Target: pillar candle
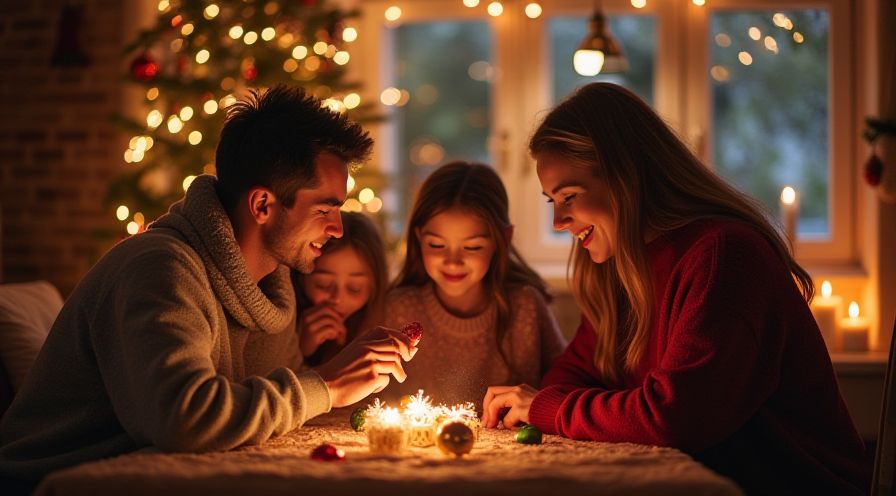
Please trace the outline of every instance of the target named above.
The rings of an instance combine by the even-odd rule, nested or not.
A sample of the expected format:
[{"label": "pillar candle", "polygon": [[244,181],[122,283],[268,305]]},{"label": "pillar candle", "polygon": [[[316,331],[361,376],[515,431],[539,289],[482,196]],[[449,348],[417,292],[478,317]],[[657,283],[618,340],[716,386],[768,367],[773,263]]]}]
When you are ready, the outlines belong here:
[{"label": "pillar candle", "polygon": [[821,291],[821,296],[814,299],[811,304],[811,309],[829,352],[837,351],[837,329],[839,322],[842,318],[842,298],[839,296],[832,295],[832,286],[830,282],[826,280],[822,282]]},{"label": "pillar candle", "polygon": [[780,207],[781,219],[784,233],[788,238],[791,243],[796,243],[797,224],[799,215],[799,196],[797,190],[790,186],[786,186],[781,192]]},{"label": "pillar candle", "polygon": [[869,325],[866,319],[859,316],[859,305],[854,301],[849,304],[849,317],[845,318],[840,321],[840,330],[842,350],[850,352],[859,352],[868,350],[868,339]]}]

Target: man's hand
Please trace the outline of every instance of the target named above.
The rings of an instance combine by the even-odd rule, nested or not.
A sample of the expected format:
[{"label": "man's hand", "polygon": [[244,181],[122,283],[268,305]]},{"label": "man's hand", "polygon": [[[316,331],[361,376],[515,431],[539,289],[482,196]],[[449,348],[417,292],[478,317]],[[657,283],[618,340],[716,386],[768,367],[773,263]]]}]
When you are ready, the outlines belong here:
[{"label": "man's hand", "polygon": [[417,348],[413,346],[410,339],[399,331],[382,327],[378,327],[367,332],[351,342],[332,359],[317,369],[318,372],[329,388],[333,407],[336,408],[352,404],[374,393],[381,391],[389,384],[390,375],[400,382],[404,382],[406,375],[401,365],[402,360],[408,361],[416,354]]},{"label": "man's hand", "polygon": [[[496,428],[501,420],[504,426],[512,428],[521,422],[529,423],[529,412],[531,404],[538,391],[525,383],[517,386],[495,386],[489,387],[483,401],[483,425],[488,428]],[[509,408],[502,421],[499,415],[500,410]]]},{"label": "man's hand", "polygon": [[331,305],[322,304],[308,308],[304,311],[300,320],[300,328],[299,332],[300,348],[303,356],[310,357],[326,340],[334,340],[341,346],[345,344],[347,332],[341,315]]}]

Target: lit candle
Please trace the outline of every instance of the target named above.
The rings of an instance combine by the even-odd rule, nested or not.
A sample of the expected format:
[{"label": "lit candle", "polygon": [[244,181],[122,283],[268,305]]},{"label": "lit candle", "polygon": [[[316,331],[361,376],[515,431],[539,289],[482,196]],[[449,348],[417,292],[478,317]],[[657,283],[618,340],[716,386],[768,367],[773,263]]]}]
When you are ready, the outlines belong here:
[{"label": "lit candle", "polygon": [[780,209],[782,224],[784,229],[784,233],[788,238],[791,243],[796,243],[796,239],[797,225],[799,213],[799,196],[797,190],[790,186],[786,186],[782,191],[780,201]]},{"label": "lit candle", "polygon": [[404,415],[408,424],[409,432],[409,442],[411,446],[422,447],[432,446],[435,442],[435,421],[437,409],[432,406],[429,396],[423,396],[423,390],[419,390],[417,394],[411,398],[404,410]]},{"label": "lit candle", "polygon": [[404,427],[401,413],[395,408],[383,406],[377,399],[374,405],[368,407],[365,426],[368,437],[368,444],[370,452],[375,454],[396,455],[402,454],[407,449],[409,439],[408,432]]},{"label": "lit candle", "polygon": [[830,282],[826,280],[822,282],[821,291],[821,296],[814,299],[811,304],[811,309],[829,352],[836,350],[836,346],[837,326],[842,317],[842,297],[832,295],[832,286]]},{"label": "lit candle", "polygon": [[859,317],[859,307],[856,301],[850,303],[848,311],[850,317],[840,320],[842,351],[855,352],[867,351],[868,347],[868,335],[869,325],[866,319]]}]

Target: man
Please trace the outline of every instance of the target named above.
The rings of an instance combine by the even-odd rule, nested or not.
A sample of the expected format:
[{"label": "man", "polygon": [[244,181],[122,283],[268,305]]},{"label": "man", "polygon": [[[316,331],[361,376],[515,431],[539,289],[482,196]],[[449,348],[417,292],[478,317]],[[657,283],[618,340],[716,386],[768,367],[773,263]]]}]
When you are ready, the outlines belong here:
[{"label": "man", "polygon": [[25,384],[0,424],[0,477],[32,485],[50,471],[152,445],[164,450],[197,452],[228,449],[261,442],[294,429],[318,414],[355,402],[388,385],[390,375],[401,382],[406,378],[401,363],[417,352],[407,337],[393,329],[370,330],[317,371],[299,372],[300,357],[295,326],[295,298],[288,274],[290,268],[309,273],[326,240],[343,235],[339,209],[346,197],[347,164],[367,157],[373,142],[359,126],[331,112],[301,90],[279,86],[230,107],[216,154],[217,177],[196,177],[184,198],[145,231],[118,244],[91,269],[64,305]]}]

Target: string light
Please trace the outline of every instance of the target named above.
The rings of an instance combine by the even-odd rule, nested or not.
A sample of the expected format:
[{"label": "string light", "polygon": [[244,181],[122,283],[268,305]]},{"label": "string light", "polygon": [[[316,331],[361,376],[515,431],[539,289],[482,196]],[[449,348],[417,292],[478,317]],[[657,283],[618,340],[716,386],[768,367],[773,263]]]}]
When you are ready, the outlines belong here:
[{"label": "string light", "polygon": [[761,33],[758,27],[753,26],[748,29],[748,34],[751,39],[758,41],[761,37]]},{"label": "string light", "polygon": [[344,65],[348,63],[350,59],[350,54],[346,51],[338,51],[333,57],[334,62],[339,65]]},{"label": "string light", "polygon": [[216,100],[210,99],[203,103],[203,110],[206,114],[211,115],[217,112],[218,108],[218,104]]},{"label": "string light", "polygon": [[170,116],[167,122],[167,127],[170,133],[175,134],[179,132],[183,127],[183,122],[176,116]]},{"label": "string light", "polygon": [[140,227],[136,222],[130,221],[127,225],[126,229],[128,234],[133,235],[137,234],[139,231]]},{"label": "string light", "polygon": [[478,6],[480,2],[479,0],[463,0],[463,4],[467,7],[472,8],[474,8]]},{"label": "string light", "polygon": [[361,190],[358,195],[358,199],[363,205],[369,202],[375,197],[375,193],[372,189],[368,187]]},{"label": "string light", "polygon": [[220,12],[220,8],[215,4],[209,4],[204,10],[203,14],[206,19],[210,20],[217,16]]},{"label": "string light", "polygon": [[161,0],[158,4],[157,8],[160,12],[164,12],[168,9],[170,5],[168,0]]},{"label": "string light", "polygon": [[753,60],[752,55],[745,51],[741,51],[738,55],[738,59],[743,65],[748,66],[752,64]]},{"label": "string light", "polygon": [[776,54],[779,52],[776,40],[770,36],[766,36],[764,40],[764,44],[767,50]]},{"label": "string light", "polygon": [[799,32],[794,32],[793,34],[793,38],[796,43],[803,43],[804,41],[804,36]]},{"label": "string light", "polygon": [[496,17],[500,16],[503,12],[503,5],[498,1],[493,1],[487,6],[487,11],[491,16]]},{"label": "string light", "polygon": [[697,6],[704,6],[706,2],[706,0],[692,0],[692,3]]},{"label": "string light", "polygon": [[370,213],[375,213],[379,212],[382,208],[383,204],[382,200],[378,197],[374,197],[371,201],[366,204],[365,206]]},{"label": "string light", "polygon": [[194,114],[194,110],[189,106],[185,106],[180,110],[179,115],[180,119],[185,122],[190,120]]},{"label": "string light", "polygon": [[163,117],[160,111],[155,109],[148,113],[146,121],[148,128],[153,129],[157,128],[163,122]]},{"label": "string light", "polygon": [[542,14],[543,10],[541,6],[537,2],[533,2],[526,5],[525,9],[525,13],[529,18],[534,19],[538,18]]},{"label": "string light", "polygon": [[261,38],[266,41],[269,41],[273,39],[276,35],[276,30],[272,27],[268,27],[263,30],[261,34]]},{"label": "string light", "polygon": [[718,33],[714,38],[717,45],[724,48],[731,46],[731,37],[724,33]]},{"label": "string light", "polygon": [[187,191],[189,187],[193,181],[196,177],[197,176],[191,175],[187,175],[182,182],[182,187],[184,191]]},{"label": "string light", "polygon": [[257,40],[258,39],[258,35],[256,32],[252,31],[247,31],[243,37],[243,40],[246,45],[250,45],[254,44]]},{"label": "string light", "polygon": [[202,140],[202,133],[197,130],[193,130],[188,136],[188,140],[191,145],[198,145]]},{"label": "string light", "polygon": [[398,20],[402,16],[402,9],[396,6],[391,6],[384,11],[384,16],[387,21],[394,22]]},{"label": "string light", "polygon": [[147,92],[146,97],[148,101],[153,101],[158,97],[159,93],[159,89],[155,87],[151,87]]},{"label": "string light", "polygon": [[328,48],[328,44],[326,42],[322,41],[318,41],[312,47],[315,54],[321,55],[325,54]]},{"label": "string light", "polygon": [[181,30],[181,34],[184,36],[188,36],[189,35],[194,31],[194,27],[192,23],[187,23],[182,26]]},{"label": "string light", "polygon": [[634,7],[638,9],[643,9],[646,5],[646,0],[631,0],[631,5]]},{"label": "string light", "polygon": [[349,193],[354,189],[356,182],[353,176],[349,175],[347,180],[346,191],[348,193]]},{"label": "string light", "polygon": [[234,25],[236,26],[231,27],[228,33],[228,34],[231,38],[235,40],[241,38],[244,32],[243,28],[239,25]]},{"label": "string light", "polygon": [[343,30],[342,37],[344,42],[352,42],[356,40],[358,36],[358,33],[356,29],[352,27],[348,27]]},{"label": "string light", "polygon": [[392,106],[398,103],[401,98],[401,91],[394,87],[390,87],[384,90],[383,90],[380,96],[380,99],[383,104],[388,106]]},{"label": "string light", "polygon": [[116,210],[116,216],[118,220],[122,221],[126,220],[129,216],[129,211],[128,207],[124,205],[120,205]]},{"label": "string light", "polygon": [[348,109],[352,109],[357,108],[360,104],[361,100],[360,96],[356,93],[350,93],[344,97],[343,102]]}]

